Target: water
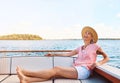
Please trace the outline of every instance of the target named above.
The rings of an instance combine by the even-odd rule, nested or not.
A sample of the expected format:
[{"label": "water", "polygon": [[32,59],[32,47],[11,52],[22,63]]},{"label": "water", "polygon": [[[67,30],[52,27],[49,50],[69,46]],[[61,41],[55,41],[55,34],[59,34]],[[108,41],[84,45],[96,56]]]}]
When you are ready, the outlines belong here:
[{"label": "water", "polygon": [[[0,50],[72,50],[83,44],[83,41],[81,40],[0,40]],[[106,53],[107,53],[110,58],[110,61],[108,63],[109,65],[114,66],[118,68],[120,68],[120,42],[119,44],[120,40],[99,40],[98,42],[98,46],[99,44]],[[10,56],[25,56],[25,55],[23,52],[22,54],[16,53],[9,53],[5,55]],[[31,53],[27,55],[31,56],[38,55],[42,56],[44,54],[38,53]],[[99,56],[98,55],[98,60],[99,60],[103,57]],[[1,52],[0,55],[1,56],[2,56]]]}]

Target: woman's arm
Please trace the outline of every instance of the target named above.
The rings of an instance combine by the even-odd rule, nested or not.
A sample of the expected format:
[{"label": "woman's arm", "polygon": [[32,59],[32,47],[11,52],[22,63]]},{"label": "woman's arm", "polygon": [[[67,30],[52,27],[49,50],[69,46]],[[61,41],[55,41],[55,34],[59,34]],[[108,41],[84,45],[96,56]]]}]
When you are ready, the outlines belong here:
[{"label": "woman's arm", "polygon": [[109,59],[108,55],[100,48],[97,50],[97,54],[100,55],[104,56],[103,57],[103,59],[102,60],[95,63],[94,62],[91,68],[93,69],[97,66],[99,66],[107,62]]},{"label": "woman's arm", "polygon": [[99,54],[103,56],[103,59],[101,61],[97,62],[100,66],[101,65],[107,62],[109,59],[108,55],[100,48],[97,50],[97,54]]},{"label": "woman's arm", "polygon": [[55,54],[53,54],[49,53],[44,56],[73,56],[77,54],[77,50],[72,50],[71,52],[67,53]]}]

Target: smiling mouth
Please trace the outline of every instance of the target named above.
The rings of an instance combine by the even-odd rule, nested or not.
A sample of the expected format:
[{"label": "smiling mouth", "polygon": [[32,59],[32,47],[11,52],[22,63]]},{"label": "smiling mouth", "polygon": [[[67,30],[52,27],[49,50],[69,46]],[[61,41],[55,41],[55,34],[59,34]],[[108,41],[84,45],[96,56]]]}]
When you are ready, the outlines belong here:
[{"label": "smiling mouth", "polygon": [[82,37],[85,38],[89,38],[86,36]]}]

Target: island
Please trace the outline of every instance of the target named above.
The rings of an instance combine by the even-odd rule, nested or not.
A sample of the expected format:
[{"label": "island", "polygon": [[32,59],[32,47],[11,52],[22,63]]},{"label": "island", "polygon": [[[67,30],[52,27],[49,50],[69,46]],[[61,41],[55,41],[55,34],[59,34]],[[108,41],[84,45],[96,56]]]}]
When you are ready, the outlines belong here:
[{"label": "island", "polygon": [[0,40],[42,40],[43,38],[38,35],[28,34],[12,34],[8,35],[4,35],[0,36]]}]

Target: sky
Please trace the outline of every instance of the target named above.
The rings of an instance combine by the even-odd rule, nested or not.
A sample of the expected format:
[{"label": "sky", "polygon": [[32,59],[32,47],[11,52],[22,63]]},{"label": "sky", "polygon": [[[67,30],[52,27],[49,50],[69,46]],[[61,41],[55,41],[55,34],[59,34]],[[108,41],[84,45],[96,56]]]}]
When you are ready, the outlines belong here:
[{"label": "sky", "polygon": [[44,39],[80,39],[81,37],[81,31],[84,26],[90,26],[94,28],[97,31],[99,38],[120,38],[120,0],[0,0],[0,35],[19,34],[31,34],[38,35]]}]

